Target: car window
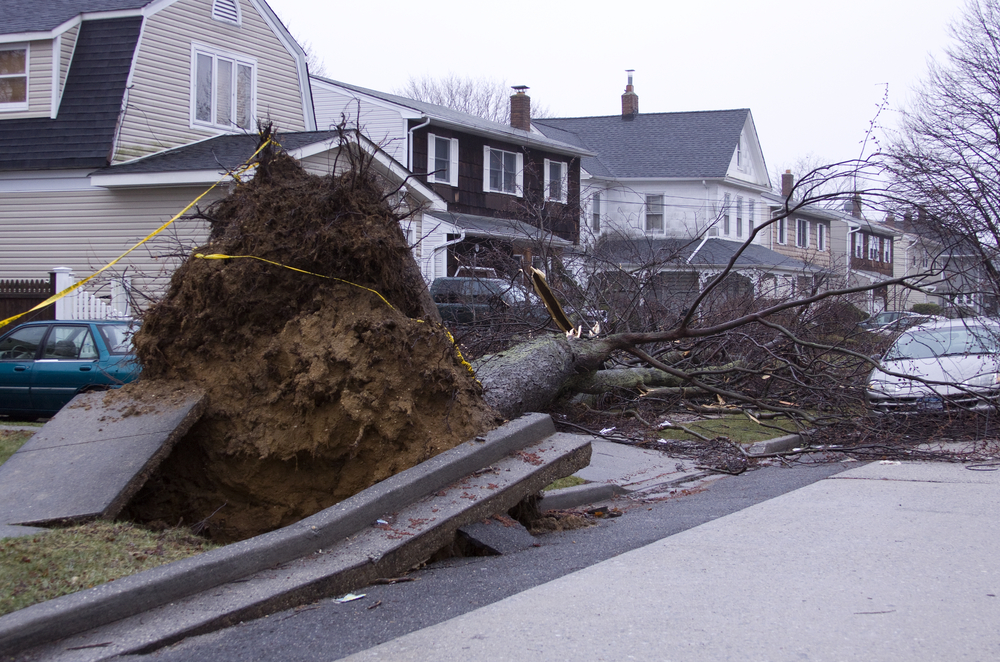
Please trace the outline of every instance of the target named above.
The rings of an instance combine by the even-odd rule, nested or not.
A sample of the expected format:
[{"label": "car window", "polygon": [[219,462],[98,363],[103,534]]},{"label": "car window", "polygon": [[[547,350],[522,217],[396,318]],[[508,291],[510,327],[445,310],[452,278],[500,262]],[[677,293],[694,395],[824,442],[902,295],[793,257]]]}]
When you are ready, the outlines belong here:
[{"label": "car window", "polygon": [[952,355],[967,355],[997,353],[1000,349],[995,331],[981,327],[953,327],[942,329],[920,329],[903,334],[886,354],[886,360],[921,359]]},{"label": "car window", "polygon": [[134,333],[134,329],[132,325],[113,324],[101,324],[98,328],[109,350],[113,354],[127,354],[131,352],[132,348],[132,337]]},{"label": "car window", "polygon": [[37,350],[48,327],[44,326],[33,326],[15,331],[0,341],[0,360],[31,360],[35,358]]},{"label": "car window", "polygon": [[81,326],[57,326],[53,327],[46,341],[42,358],[49,359],[73,360],[82,359],[97,359],[97,352],[89,328]]}]

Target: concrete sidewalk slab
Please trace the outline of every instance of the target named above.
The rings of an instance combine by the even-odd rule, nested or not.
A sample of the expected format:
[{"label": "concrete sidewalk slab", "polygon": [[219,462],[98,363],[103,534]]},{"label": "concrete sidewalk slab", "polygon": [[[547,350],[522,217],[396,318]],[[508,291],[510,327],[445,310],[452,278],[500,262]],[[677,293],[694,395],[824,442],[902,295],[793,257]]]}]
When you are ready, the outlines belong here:
[{"label": "concrete sidewalk slab", "polygon": [[31,651],[28,656],[57,662],[91,662],[121,655],[147,652],[194,634],[200,634],[322,598],[356,590],[379,578],[397,577],[453,539],[458,528],[515,506],[523,497],[587,464],[590,456],[589,440],[575,435],[555,434],[496,461],[489,472],[476,472],[402,508],[366,523],[363,529],[309,555],[183,599]]},{"label": "concrete sidewalk slab", "polygon": [[152,405],[119,398],[112,404],[105,404],[106,392],[79,394],[0,467],[0,524],[46,524],[114,517],[143,484],[176,443],[201,415],[205,405],[204,392],[187,388],[170,399]]},{"label": "concrete sidewalk slab", "polygon": [[[462,444],[385,480],[352,497],[287,527],[90,589],[31,606],[0,618],[0,651],[14,651],[64,637],[132,616],[265,570],[327,549],[369,526],[379,518],[401,510],[445,485],[477,472],[488,476],[480,470],[527,446],[553,436],[555,429],[550,416],[542,414],[527,414],[477,438]],[[491,511],[477,515],[483,518],[497,511]],[[580,467],[574,466],[566,475]]]},{"label": "concrete sidewalk slab", "polygon": [[505,600],[346,658],[355,662],[369,660],[488,659],[496,661],[665,659],[680,660],[838,660],[997,659],[1000,655],[1000,566],[995,559],[1000,540],[1000,490],[995,483],[968,482],[963,466],[941,465],[914,468],[936,476],[934,482],[881,479],[892,467],[883,466],[875,475],[860,467],[853,480],[828,479],[689,530],[519,594]]}]

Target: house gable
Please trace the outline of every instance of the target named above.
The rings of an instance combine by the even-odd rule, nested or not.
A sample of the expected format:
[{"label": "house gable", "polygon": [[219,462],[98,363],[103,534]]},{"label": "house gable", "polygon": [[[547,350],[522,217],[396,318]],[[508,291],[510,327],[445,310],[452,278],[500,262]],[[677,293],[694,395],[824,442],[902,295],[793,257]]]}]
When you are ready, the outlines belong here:
[{"label": "house gable", "polygon": [[765,161],[758,139],[752,117],[748,111],[745,123],[737,138],[726,175],[728,178],[759,187],[763,190],[770,190],[770,183]]}]

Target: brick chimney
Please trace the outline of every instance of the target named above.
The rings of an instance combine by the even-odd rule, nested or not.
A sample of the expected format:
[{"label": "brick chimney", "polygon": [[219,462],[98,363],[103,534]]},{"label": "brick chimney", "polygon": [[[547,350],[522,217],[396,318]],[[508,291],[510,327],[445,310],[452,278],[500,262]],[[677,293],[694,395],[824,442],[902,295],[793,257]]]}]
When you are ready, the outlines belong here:
[{"label": "brick chimney", "polygon": [[861,194],[855,193],[851,201],[851,215],[856,218],[863,218],[862,211],[862,203]]},{"label": "brick chimney", "polygon": [[516,91],[510,98],[510,123],[513,128],[527,131],[531,131],[530,98],[525,92],[529,87],[521,85],[511,87]]},{"label": "brick chimney", "polygon": [[633,79],[633,75],[634,70],[627,70],[628,76],[628,82],[622,97],[622,120],[632,120],[638,113],[638,96],[634,93]]},{"label": "brick chimney", "polygon": [[781,175],[781,195],[786,198],[787,198],[791,195],[794,184],[794,177],[790,169]]}]

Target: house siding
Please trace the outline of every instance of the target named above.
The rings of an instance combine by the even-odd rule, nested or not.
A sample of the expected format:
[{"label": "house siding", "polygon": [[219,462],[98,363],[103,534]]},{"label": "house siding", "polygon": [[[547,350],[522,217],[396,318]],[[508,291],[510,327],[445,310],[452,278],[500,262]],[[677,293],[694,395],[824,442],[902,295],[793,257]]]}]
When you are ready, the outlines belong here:
[{"label": "house siding", "polygon": [[[0,233],[4,238],[0,250],[3,278],[43,278],[53,266],[66,266],[74,269],[78,279],[92,274],[159,227],[203,191],[204,187],[179,187],[175,188],[111,190],[107,189],[6,193],[0,211]],[[178,220],[167,230],[125,258],[109,271],[132,276],[134,286],[145,293],[158,294],[164,290],[171,274],[191,248],[205,241],[208,229],[203,221]],[[200,203],[203,208],[226,193],[216,189]]]},{"label": "house siding", "polygon": [[190,107],[191,46],[193,42],[214,47],[256,59],[256,118],[271,120],[280,131],[303,131],[305,126],[296,62],[249,0],[241,0],[242,26],[236,26],[211,19],[212,0],[181,0],[146,19],[132,74],[132,86],[128,93],[128,106],[124,115],[114,161],[119,162],[222,133],[217,130],[191,126]]},{"label": "house siding", "polygon": [[[805,216],[792,215],[786,218],[786,244],[778,244],[778,228],[777,223],[771,226],[771,232],[774,250],[809,265],[829,269],[833,265],[831,245],[831,228],[829,223],[814,220]],[[808,247],[803,248],[797,245],[797,224],[800,219],[809,222],[808,237]],[[818,241],[818,233],[817,226],[822,223],[826,228],[826,249],[822,251],[817,249]]]},{"label": "house siding", "polygon": [[60,40],[59,88],[57,93],[61,96],[66,83],[67,76],[79,33],[80,26],[78,25],[71,28],[62,34]]},{"label": "house siding", "polygon": [[359,96],[340,91],[320,81],[313,81],[312,88],[314,105],[318,130],[330,130],[346,119],[348,128],[358,128],[363,135],[382,147],[389,155],[402,164],[407,165],[407,133],[406,123],[400,111],[373,103]]}]

